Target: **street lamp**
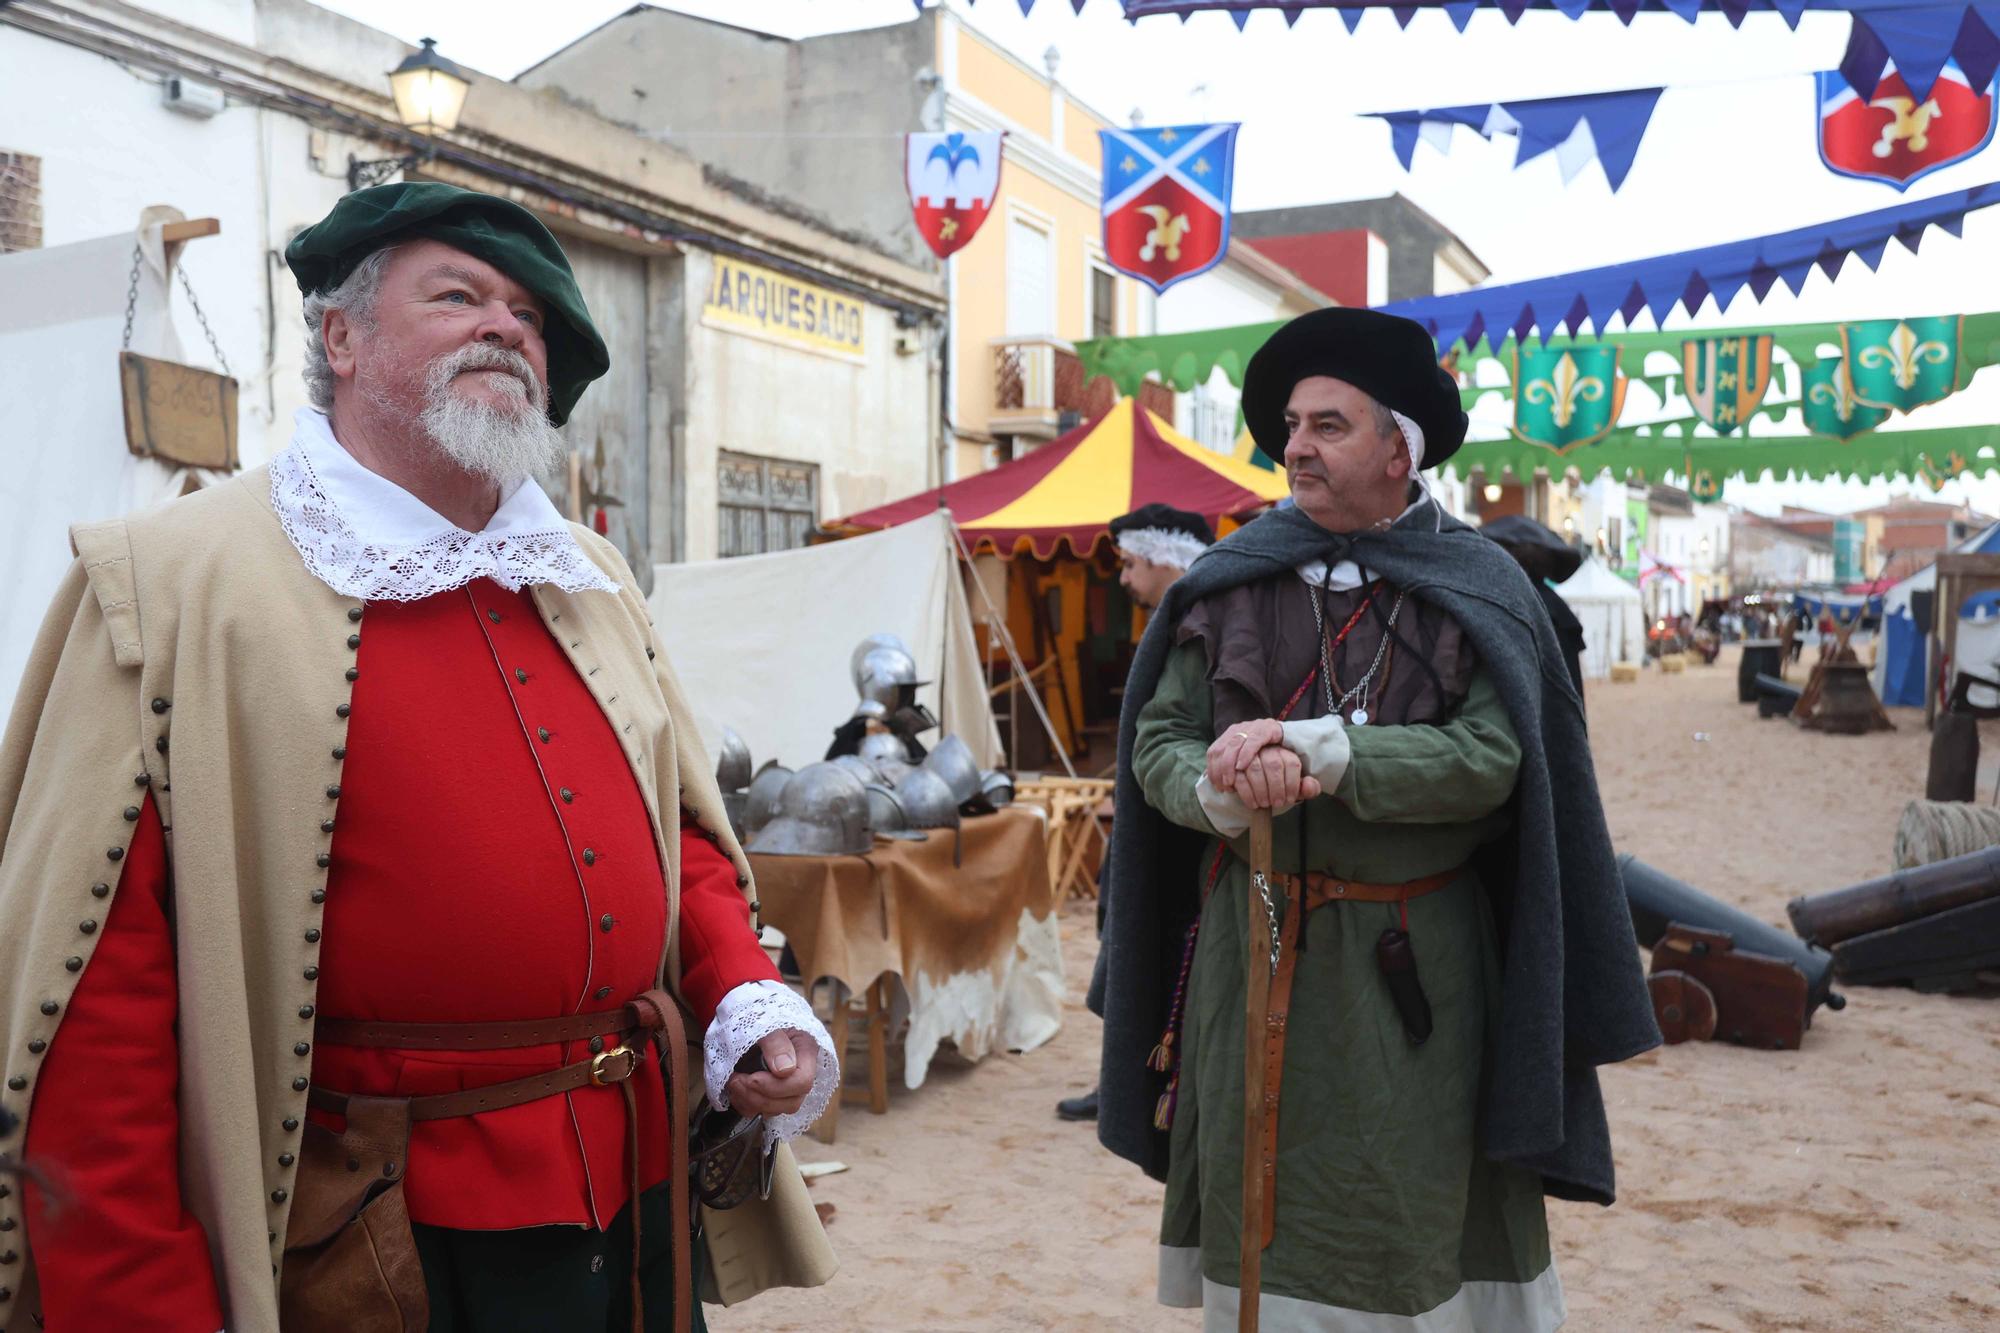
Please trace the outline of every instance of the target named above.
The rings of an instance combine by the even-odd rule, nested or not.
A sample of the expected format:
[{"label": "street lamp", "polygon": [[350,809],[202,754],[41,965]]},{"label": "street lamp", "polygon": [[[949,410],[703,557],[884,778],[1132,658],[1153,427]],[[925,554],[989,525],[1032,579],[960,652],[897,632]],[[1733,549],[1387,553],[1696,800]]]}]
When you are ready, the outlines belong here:
[{"label": "street lamp", "polygon": [[377,184],[435,157],[435,134],[455,130],[470,86],[470,77],[463,69],[436,52],[434,38],[422,38],[420,48],[387,74],[399,122],[408,130],[426,137],[422,150],[394,158],[359,160],[350,154],[348,169],[349,191]]}]

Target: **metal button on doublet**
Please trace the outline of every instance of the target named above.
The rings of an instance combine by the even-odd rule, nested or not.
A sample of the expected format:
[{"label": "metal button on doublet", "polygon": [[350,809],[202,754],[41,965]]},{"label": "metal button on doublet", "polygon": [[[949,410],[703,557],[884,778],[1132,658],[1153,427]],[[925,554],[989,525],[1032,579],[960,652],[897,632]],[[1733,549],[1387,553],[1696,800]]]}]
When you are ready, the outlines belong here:
[{"label": "metal button on doublet", "polygon": [[16,1075],[8,1078],[7,1085],[11,1091],[23,1091],[28,1085],[28,1081],[24,1076]]},{"label": "metal button on doublet", "polygon": [[346,680],[352,682],[358,679],[358,668],[348,668],[345,673]]},{"label": "metal button on doublet", "polygon": [[613,930],[615,923],[614,917],[611,914],[607,913],[600,917],[600,930],[607,933]]},{"label": "metal button on doublet", "polygon": [[124,847],[114,846],[106,850],[107,858],[115,862],[121,860],[125,854]]},{"label": "metal button on doublet", "polygon": [[361,640],[359,634],[350,634],[347,639],[347,646],[351,649],[357,649]]},{"label": "metal button on doublet", "polygon": [[609,997],[612,992],[612,988],[607,985],[599,988],[595,993],[595,998],[601,1001]]},{"label": "metal button on doublet", "polygon": [[93,885],[90,891],[92,896],[96,898],[102,899],[108,896],[110,892],[110,886],[101,882]]},{"label": "metal button on doublet", "polygon": [[314,1006],[308,1004],[300,1007],[299,1012],[299,1017],[303,1020],[310,1020],[314,1015],[315,1011]]},{"label": "metal button on doublet", "polygon": [[150,774],[142,772],[136,775],[134,779],[136,785],[142,787],[146,787],[150,786],[151,780]]},{"label": "metal button on doublet", "polygon": [[582,857],[585,865],[594,865],[596,861],[597,856],[593,849],[585,848]]},{"label": "metal button on doublet", "polygon": [[47,1044],[45,1040],[40,1038],[33,1038],[27,1044],[27,1048],[30,1053],[38,1055],[44,1052],[47,1048]]},{"label": "metal button on doublet", "polygon": [[299,1122],[296,1118],[290,1117],[286,1117],[281,1123],[282,1128],[288,1132],[296,1132],[299,1126]]},{"label": "metal button on doublet", "polygon": [[274,1204],[282,1204],[288,1199],[288,1192],[281,1188],[272,1191],[271,1198]]},{"label": "metal button on doublet", "polygon": [[81,970],[83,963],[83,958],[73,956],[65,960],[65,969],[75,974]]},{"label": "metal button on doublet", "polygon": [[294,1091],[302,1092],[307,1091],[309,1084],[309,1080],[304,1077],[297,1077],[292,1082],[292,1087]]},{"label": "metal button on doublet", "polygon": [[362,608],[357,607],[348,609],[347,618],[352,622],[358,622],[362,619],[363,613]]},{"label": "metal button on doublet", "polygon": [[139,807],[135,807],[127,806],[123,812],[123,818],[128,822],[135,822],[139,819],[141,812]]},{"label": "metal button on doublet", "polygon": [[320,828],[323,833],[330,833],[334,831],[335,821],[329,818],[321,821]]},{"label": "metal button on doublet", "polygon": [[82,934],[87,935],[92,935],[97,931],[98,923],[92,919],[85,919],[79,923],[79,929]]},{"label": "metal button on doublet", "polygon": [[316,856],[316,863],[319,868],[326,868],[330,866],[330,855],[323,853]]},{"label": "metal button on doublet", "polygon": [[604,1043],[601,1036],[593,1036],[587,1044],[589,1051],[593,1054],[597,1054],[602,1052],[604,1048]]},{"label": "metal button on doublet", "polygon": [[319,904],[325,902],[326,892],[324,889],[315,889],[310,892],[309,897],[310,902],[314,904]]},{"label": "metal button on doublet", "polygon": [[547,728],[543,727],[537,729],[538,738],[544,743],[550,742],[551,734]]},{"label": "metal button on doublet", "polygon": [[303,934],[307,943],[317,943],[321,937],[321,932],[316,928],[310,928]]},{"label": "metal button on doublet", "polygon": [[307,1056],[310,1051],[310,1047],[309,1043],[303,1042],[297,1042],[293,1048],[296,1056],[303,1057]]},{"label": "metal button on doublet", "polygon": [[495,609],[489,609],[486,614],[490,621],[497,624],[501,622],[502,618],[501,613]]},{"label": "metal button on doublet", "polygon": [[279,1154],[278,1159],[279,1166],[288,1168],[292,1166],[296,1159],[293,1153],[287,1152]]},{"label": "metal button on doublet", "polygon": [[329,785],[326,789],[326,795],[328,799],[336,800],[340,798],[341,788],[337,785]]},{"label": "metal button on doublet", "polygon": [[342,703],[335,708],[336,716],[343,719],[348,717],[352,711],[348,704]]},{"label": "metal button on doublet", "polygon": [[168,700],[156,697],[151,702],[151,709],[157,715],[163,715],[171,706]]},{"label": "metal button on doublet", "polygon": [[336,761],[344,761],[347,752],[345,747],[335,747],[331,752],[332,758]]},{"label": "metal button on doublet", "polygon": [[58,1003],[52,1000],[44,1000],[40,1006],[40,1012],[45,1016],[55,1016],[59,1011],[60,1007]]},{"label": "metal button on doublet", "polygon": [[517,668],[514,673],[519,683],[526,683],[528,679],[528,674],[526,670],[521,668]]},{"label": "metal button on doublet", "polygon": [[319,974],[319,969],[315,966],[308,966],[303,971],[303,978],[308,981],[312,981],[316,980]]},{"label": "metal button on doublet", "polygon": [[574,794],[572,790],[565,787],[560,790],[561,799],[566,803],[573,803],[574,798]]}]

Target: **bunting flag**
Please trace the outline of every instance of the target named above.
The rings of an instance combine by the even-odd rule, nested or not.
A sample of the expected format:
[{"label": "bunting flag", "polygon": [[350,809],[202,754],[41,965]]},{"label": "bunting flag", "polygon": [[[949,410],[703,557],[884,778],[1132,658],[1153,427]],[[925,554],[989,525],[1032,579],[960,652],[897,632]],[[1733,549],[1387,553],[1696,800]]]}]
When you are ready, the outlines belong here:
[{"label": "bunting flag", "polygon": [[1796,294],[1814,267],[1835,278],[1851,255],[1873,270],[1892,240],[1915,253],[1927,228],[1937,225],[1956,235],[1967,212],[2000,202],[2000,183],[1993,183],[1790,231],[1557,276],[1390,303],[1380,308],[1422,322],[1444,348],[1461,339],[1472,345],[1488,334],[1496,341],[1510,333],[1520,338],[1537,330],[1545,336],[1562,327],[1576,332],[1586,321],[1600,333],[1615,314],[1629,321],[1643,311],[1659,322],[1678,307],[1694,314],[1710,295],[1723,308],[1746,286],[1760,300],[1779,283]]},{"label": "bunting flag", "polygon": [[997,194],[1004,132],[968,133],[915,132],[906,135],[906,185],[918,230],[935,254],[942,260],[969,243],[987,216]]},{"label": "bunting flag", "polygon": [[1736,26],[1750,13],[1776,13],[1794,29],[1805,11],[1847,12],[1854,17],[1848,47],[1839,68],[1842,76],[1863,98],[1872,98],[1887,67],[1901,71],[1909,91],[1920,100],[1929,98],[1933,83],[1948,62],[1956,61],[1973,89],[1986,89],[2000,66],[2000,0],[1122,0],[1127,20],[1168,13],[1184,17],[1203,11],[1227,11],[1240,27],[1252,9],[1278,9],[1292,23],[1308,8],[1336,11],[1351,32],[1367,9],[1386,9],[1405,27],[1420,9],[1441,10],[1462,32],[1473,14],[1485,9],[1500,13],[1511,24],[1529,10],[1554,11],[1576,20],[1589,13],[1612,14],[1628,25],[1639,12],[1667,12],[1693,23],[1703,12],[1722,14]]},{"label": "bunting flag", "polygon": [[1855,398],[1845,357],[1828,357],[1805,369],[1802,376],[1802,419],[1808,431],[1845,441],[1874,430],[1891,416],[1890,411],[1862,405]]},{"label": "bunting flag", "polygon": [[1513,433],[1518,440],[1561,450],[1595,442],[1612,432],[1622,411],[1628,381],[1618,371],[1620,348],[1609,343],[1585,347],[1516,349],[1513,363],[1514,409]]},{"label": "bunting flag", "polygon": [[1618,190],[1629,171],[1662,89],[1649,88],[1605,93],[1471,105],[1429,110],[1369,113],[1390,124],[1394,149],[1405,170],[1411,169],[1415,148],[1420,140],[1446,153],[1454,126],[1468,127],[1489,140],[1503,134],[1517,137],[1517,167],[1553,151],[1566,185],[1593,159],[1600,161],[1612,190]]},{"label": "bunting flag", "polygon": [[1742,337],[1716,337],[1683,341],[1683,392],[1700,419],[1719,434],[1731,434],[1759,408],[1770,386],[1773,334]]},{"label": "bunting flag", "polygon": [[1841,342],[1855,400],[1868,407],[1906,412],[1949,396],[1957,386],[1963,320],[1960,316],[1858,322],[1843,327]]},{"label": "bunting flag", "polygon": [[1995,100],[1991,91],[1976,92],[1955,64],[1947,65],[1925,100],[1916,100],[1899,74],[1891,72],[1879,82],[1872,97],[1856,93],[1837,73],[1823,72],[1816,76],[1819,104],[1819,151],[1824,165],[1837,174],[1882,182],[1902,192],[1915,180],[1977,154],[1993,141],[1996,123]]},{"label": "bunting flag", "polygon": [[1228,248],[1233,171],[1233,150],[1238,124],[1224,123],[1101,130],[1103,249],[1111,265],[1160,292],[1221,262]]}]

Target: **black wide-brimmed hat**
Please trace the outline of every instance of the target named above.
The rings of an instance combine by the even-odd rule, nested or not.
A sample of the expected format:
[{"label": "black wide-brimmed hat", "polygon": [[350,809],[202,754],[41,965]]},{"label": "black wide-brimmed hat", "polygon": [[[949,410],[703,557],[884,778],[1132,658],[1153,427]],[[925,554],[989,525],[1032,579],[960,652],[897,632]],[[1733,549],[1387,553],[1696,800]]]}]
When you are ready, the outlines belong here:
[{"label": "black wide-brimmed hat", "polygon": [[1405,318],[1363,308],[1333,307],[1302,314],[1279,329],[1251,358],[1243,380],[1242,411],[1257,448],[1282,466],[1286,437],[1284,413],[1294,387],[1303,379],[1322,375],[1340,379],[1415,422],[1425,435],[1421,467],[1431,469],[1451,456],[1463,443],[1468,424],[1455,379],[1440,367],[1434,340],[1422,326]]},{"label": "black wide-brimmed hat", "polygon": [[547,310],[548,414],[553,424],[562,425],[587,385],[609,370],[608,350],[595,327],[564,251],[549,230],[532,212],[510,200],[438,182],[402,182],[355,191],[342,198],[325,218],[297,234],[284,254],[303,294],[332,291],[369,255],[389,245],[417,238],[433,238],[493,265],[539,298]]},{"label": "black wide-brimmed hat", "polygon": [[1480,532],[1506,549],[1531,576],[1554,583],[1562,583],[1574,574],[1582,563],[1583,555],[1579,549],[1564,542],[1557,533],[1535,520],[1521,515],[1505,515],[1481,523]]}]

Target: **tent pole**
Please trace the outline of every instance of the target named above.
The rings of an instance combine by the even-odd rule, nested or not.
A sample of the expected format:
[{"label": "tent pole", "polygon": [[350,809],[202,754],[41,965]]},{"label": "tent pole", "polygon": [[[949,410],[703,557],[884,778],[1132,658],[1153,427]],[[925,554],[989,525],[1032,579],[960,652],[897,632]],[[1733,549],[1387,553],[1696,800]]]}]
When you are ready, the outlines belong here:
[{"label": "tent pole", "polygon": [[993,604],[976,572],[971,553],[954,521],[951,530],[957,549],[967,568],[974,571],[973,583],[1007,654],[1009,663],[1017,682],[1017,690],[1029,700],[1068,776],[1073,779],[1078,777],[1070,757],[1057,735],[1052,722],[1032,682],[1028,677],[1003,615]]}]

